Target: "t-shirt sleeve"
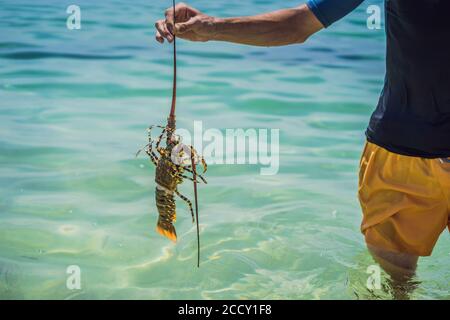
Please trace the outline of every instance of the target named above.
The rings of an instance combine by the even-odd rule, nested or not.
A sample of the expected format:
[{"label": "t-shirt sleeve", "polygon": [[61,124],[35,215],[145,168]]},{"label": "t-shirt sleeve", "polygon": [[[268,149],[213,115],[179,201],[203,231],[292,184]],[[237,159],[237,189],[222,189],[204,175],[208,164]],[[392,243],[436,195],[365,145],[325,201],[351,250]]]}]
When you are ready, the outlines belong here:
[{"label": "t-shirt sleeve", "polygon": [[321,23],[326,27],[327,27],[348,14],[358,7],[364,0],[308,0],[307,5]]}]

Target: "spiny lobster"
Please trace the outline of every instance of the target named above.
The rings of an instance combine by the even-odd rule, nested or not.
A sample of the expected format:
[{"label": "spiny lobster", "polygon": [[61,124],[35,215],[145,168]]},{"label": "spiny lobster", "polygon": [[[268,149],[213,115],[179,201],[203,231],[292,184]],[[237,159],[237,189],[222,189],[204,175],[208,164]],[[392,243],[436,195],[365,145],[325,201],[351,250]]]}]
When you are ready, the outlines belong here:
[{"label": "spiny lobster", "polygon": [[[197,236],[198,254],[197,265],[199,268],[200,260],[200,242],[198,212],[198,204],[197,189],[198,177],[203,183],[207,183],[203,176],[197,173],[196,168],[197,164],[201,162],[204,174],[208,168],[203,157],[199,156],[193,147],[182,144],[180,137],[175,134],[176,126],[176,120],[175,113],[176,105],[177,71],[176,38],[174,35],[173,46],[173,88],[171,109],[166,126],[150,126],[148,129],[149,142],[144,148],[152,163],[156,166],[155,181],[157,185],[155,190],[156,198],[156,204],[159,214],[156,231],[175,242],[177,237],[175,228],[173,224],[176,220],[176,210],[175,195],[177,195],[186,202],[189,207],[192,217],[193,223],[197,222]],[[178,191],[178,185],[182,183],[184,178],[193,181],[194,187],[195,209],[196,213],[195,218],[191,201]],[[157,139],[153,141],[151,130],[156,127],[163,130]],[[173,0],[173,22],[175,26],[175,0]],[[160,146],[165,137],[165,147]],[[192,174],[192,178],[187,176],[186,172]],[[154,150],[160,154],[159,158]],[[143,150],[138,151],[137,155]]]}]

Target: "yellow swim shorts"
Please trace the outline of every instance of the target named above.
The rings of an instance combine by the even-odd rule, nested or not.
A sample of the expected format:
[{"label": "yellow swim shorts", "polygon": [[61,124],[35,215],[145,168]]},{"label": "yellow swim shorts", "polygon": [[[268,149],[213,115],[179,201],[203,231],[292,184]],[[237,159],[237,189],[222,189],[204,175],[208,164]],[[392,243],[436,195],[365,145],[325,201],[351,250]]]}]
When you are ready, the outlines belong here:
[{"label": "yellow swim shorts", "polygon": [[363,213],[363,218],[361,229],[368,244],[388,251],[406,253],[419,256],[430,256],[434,246],[440,235],[448,225],[450,231],[450,159],[429,159],[400,155],[389,151],[372,143],[367,142],[362,155],[360,163],[359,184],[358,193]]}]

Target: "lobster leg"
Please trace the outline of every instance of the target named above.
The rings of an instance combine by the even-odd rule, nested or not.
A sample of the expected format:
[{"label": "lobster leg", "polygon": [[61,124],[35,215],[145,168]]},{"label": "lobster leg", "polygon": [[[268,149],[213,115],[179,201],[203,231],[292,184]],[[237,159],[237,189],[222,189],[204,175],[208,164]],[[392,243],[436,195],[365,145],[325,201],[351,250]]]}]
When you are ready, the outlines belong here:
[{"label": "lobster leg", "polygon": [[201,161],[203,168],[203,173],[206,173],[207,169],[207,164],[203,157],[201,157]]},{"label": "lobster leg", "polygon": [[[194,180],[194,179],[188,176],[181,174],[178,175],[178,176],[184,179],[187,179],[194,182],[199,183],[201,183],[197,180]],[[207,182],[203,179],[203,180],[205,183]]]},{"label": "lobster leg", "polygon": [[152,125],[147,129],[150,142],[152,140],[151,137],[151,132],[153,128],[156,128],[165,129],[167,128],[159,125]]},{"label": "lobster leg", "polygon": [[150,145],[150,143],[144,146],[144,147],[140,149],[136,152],[135,157],[138,157],[140,153]]},{"label": "lobster leg", "polygon": [[[192,173],[194,172],[188,168],[192,166],[186,166],[188,167],[181,166],[171,162],[168,164],[173,170],[173,171],[178,177],[187,179],[191,181],[195,181],[191,177],[178,173],[182,170]],[[207,182],[204,177],[198,174],[197,175],[206,185],[207,183]],[[196,181],[197,183],[201,183],[197,180]]]},{"label": "lobster leg", "polygon": [[150,157],[152,161],[155,165],[156,167],[158,164],[158,158],[156,154],[154,152],[152,148],[153,142],[150,142],[148,146],[148,150],[147,148],[146,152]]},{"label": "lobster leg", "polygon": [[158,149],[162,139],[164,136],[167,130],[167,128],[164,128],[161,133],[157,140],[156,141],[156,146],[155,144],[156,149]]},{"label": "lobster leg", "polygon": [[189,207],[191,213],[192,219],[193,224],[195,221],[194,214],[193,210],[192,203],[188,198],[183,195],[177,190],[175,190],[175,192],[180,198],[186,202]]},{"label": "lobster leg", "polygon": [[[199,177],[206,185],[207,183],[207,182],[205,178],[201,175],[200,174],[196,174],[198,178]],[[190,169],[185,167],[183,169],[188,172],[192,173],[194,172]],[[189,177],[186,178],[191,179],[189,180],[193,181],[193,179]],[[199,182],[198,180],[197,182]]]},{"label": "lobster leg", "polygon": [[149,156],[153,164],[156,166],[158,165],[158,159],[151,153],[147,150],[146,151],[147,155]]},{"label": "lobster leg", "polygon": [[[182,166],[172,163],[171,165],[176,172],[179,172],[181,168],[182,170],[193,174],[194,173],[192,169],[189,168],[191,168],[190,164],[189,166]],[[199,174],[197,174],[195,175],[201,179],[203,183],[207,184],[207,182],[205,178],[201,175]],[[178,175],[182,177],[183,178],[185,178],[191,181],[195,181],[192,178],[181,174]],[[197,180],[196,182],[199,183],[201,182]]]},{"label": "lobster leg", "polygon": [[154,160],[157,160],[158,159],[156,155],[152,150],[152,147],[151,147],[154,141],[152,138],[151,133],[152,129],[156,127],[159,128],[163,129],[162,133],[156,141],[157,142],[156,147],[157,149],[163,136],[167,128],[159,125],[152,125],[146,130],[148,131],[148,135],[149,143],[145,146],[137,151],[136,156],[137,157],[144,149],[148,147],[151,153],[151,155],[146,149],[146,153],[151,157],[153,164],[154,162],[156,166],[157,165]]},{"label": "lobster leg", "polygon": [[153,164],[156,166],[158,165],[158,158],[156,154],[152,151],[152,142],[151,142],[141,149],[138,150],[136,154],[136,158],[145,148],[145,151],[150,158]]},{"label": "lobster leg", "polygon": [[157,125],[151,125],[147,130],[148,134],[149,144],[153,142],[154,140],[152,138],[152,134],[151,136],[152,129],[156,127],[158,128],[165,129],[165,127]]},{"label": "lobster leg", "polygon": [[154,141],[153,140],[151,136],[151,132],[153,128],[157,127],[158,128],[163,129],[161,133],[157,139],[155,140],[156,142],[156,149],[158,149],[161,142],[164,136],[167,132],[172,132],[172,130],[167,127],[165,127],[158,125],[153,125],[148,128],[149,143],[150,142]]}]

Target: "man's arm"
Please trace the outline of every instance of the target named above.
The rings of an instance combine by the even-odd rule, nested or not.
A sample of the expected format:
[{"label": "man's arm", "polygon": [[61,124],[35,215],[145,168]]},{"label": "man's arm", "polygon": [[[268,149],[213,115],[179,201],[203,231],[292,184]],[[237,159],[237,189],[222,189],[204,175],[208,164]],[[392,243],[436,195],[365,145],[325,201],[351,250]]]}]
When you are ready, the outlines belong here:
[{"label": "man's arm", "polygon": [[207,41],[214,40],[259,46],[279,46],[298,43],[302,43],[316,32],[338,20],[355,9],[363,0],[308,0],[307,4],[295,8],[282,10],[249,17],[219,18],[208,16],[193,8],[181,3],[175,7],[175,26],[173,25],[174,9],[170,8],[166,10],[166,20],[159,20],[156,24],[156,39],[162,44],[165,39],[172,43],[174,34],[180,38],[195,41]]},{"label": "man's arm", "polygon": [[307,5],[302,5],[296,8],[282,10],[254,16],[246,17],[220,18],[208,16],[193,8],[181,3],[176,6],[176,27],[173,26],[173,9],[169,8],[166,12],[166,19],[158,21],[156,24],[157,31],[156,38],[161,44],[166,38],[169,42],[173,41],[173,34],[180,38],[195,41],[208,41],[212,40],[223,41],[258,46],[279,46],[303,42],[310,36],[323,28],[322,24],[310,10]]}]

